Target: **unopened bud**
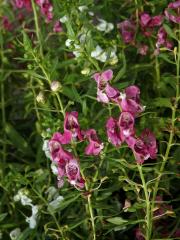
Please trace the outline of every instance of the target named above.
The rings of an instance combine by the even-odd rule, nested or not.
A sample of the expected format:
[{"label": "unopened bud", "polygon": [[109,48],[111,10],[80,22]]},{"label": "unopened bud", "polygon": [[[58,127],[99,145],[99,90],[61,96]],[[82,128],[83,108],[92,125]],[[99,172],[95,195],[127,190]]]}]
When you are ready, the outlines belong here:
[{"label": "unopened bud", "polygon": [[42,91],[40,92],[39,93],[36,98],[36,101],[39,103],[44,103],[45,102],[45,98],[43,92]]},{"label": "unopened bud", "polygon": [[52,91],[55,92],[56,92],[62,87],[60,83],[58,81],[54,81],[50,84],[52,85],[50,86]]},{"label": "unopened bud", "polygon": [[84,68],[81,72],[81,74],[86,75],[88,75],[90,73],[90,69],[88,68]]}]

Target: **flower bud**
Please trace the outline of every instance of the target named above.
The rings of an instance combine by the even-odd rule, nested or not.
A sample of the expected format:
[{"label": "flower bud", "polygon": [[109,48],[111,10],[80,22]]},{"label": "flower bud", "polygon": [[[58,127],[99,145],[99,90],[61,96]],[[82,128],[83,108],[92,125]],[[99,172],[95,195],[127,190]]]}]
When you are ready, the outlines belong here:
[{"label": "flower bud", "polygon": [[50,86],[52,91],[55,92],[56,92],[62,87],[60,83],[57,81],[53,81]]},{"label": "flower bud", "polygon": [[88,75],[90,73],[90,69],[88,68],[83,68],[85,69],[81,70],[81,74],[86,75]]},{"label": "flower bud", "polygon": [[43,92],[41,92],[43,91],[39,92],[36,98],[36,101],[39,103],[45,103],[45,98]]}]

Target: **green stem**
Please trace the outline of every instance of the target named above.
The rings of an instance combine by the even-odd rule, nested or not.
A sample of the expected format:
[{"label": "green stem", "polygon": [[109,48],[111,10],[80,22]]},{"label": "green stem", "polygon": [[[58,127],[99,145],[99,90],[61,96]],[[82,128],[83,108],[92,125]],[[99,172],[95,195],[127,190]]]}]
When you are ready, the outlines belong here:
[{"label": "green stem", "polygon": [[[151,219],[153,219],[153,212],[155,205],[155,200],[157,195],[158,189],[160,182],[162,176],[164,171],[165,166],[169,157],[169,155],[171,148],[173,144],[174,133],[176,118],[176,111],[178,106],[179,96],[179,85],[180,67],[180,40],[178,41],[178,45],[177,62],[175,56],[176,66],[176,87],[176,93],[175,102],[173,106],[172,105],[172,110],[171,125],[170,134],[166,150],[159,172],[159,175],[156,182],[155,183],[153,194],[151,210]],[[150,232],[152,232],[153,224],[151,221]]]},{"label": "green stem", "polygon": [[158,58],[156,55],[155,60],[155,64],[156,78],[156,82],[158,90],[159,93],[160,83],[160,67]]},{"label": "green stem", "polygon": [[[91,200],[91,193],[88,193],[88,208],[86,208],[87,215],[88,213],[90,216],[92,229],[93,235],[93,240],[96,240],[96,234],[95,225],[93,211]],[[74,154],[77,158],[78,157],[75,144],[74,145],[73,140],[71,144],[71,145],[73,149]],[[88,186],[87,181],[85,181],[85,188],[87,192],[90,192],[90,190]],[[84,174],[81,170],[81,174],[83,178],[84,180],[85,178]]]},{"label": "green stem", "polygon": [[33,10],[35,25],[37,38],[40,46],[40,52],[42,58],[43,56],[43,51],[41,41],[40,28],[39,27],[38,18],[35,5],[34,0],[31,0]]},{"label": "green stem", "polygon": [[142,165],[138,164],[137,164],[140,175],[140,176],[142,183],[145,196],[146,204],[146,240],[150,240],[151,238],[150,225],[151,227],[151,211],[149,198],[148,191],[144,176],[142,169]]}]

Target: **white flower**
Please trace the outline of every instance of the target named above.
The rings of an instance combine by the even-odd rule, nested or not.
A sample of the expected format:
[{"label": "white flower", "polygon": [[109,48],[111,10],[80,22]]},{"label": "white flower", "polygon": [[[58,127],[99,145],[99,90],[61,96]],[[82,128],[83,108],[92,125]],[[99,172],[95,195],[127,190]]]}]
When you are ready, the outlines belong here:
[{"label": "white flower", "polygon": [[38,211],[38,206],[36,205],[32,205],[32,215],[30,217],[26,217],[26,222],[29,223],[29,227],[30,229],[34,229],[36,227],[37,223],[36,219],[37,221]]},{"label": "white flower", "polygon": [[32,214],[33,216],[37,216],[39,207],[37,205],[33,205],[32,208]]},{"label": "white flower", "polygon": [[65,45],[68,47],[70,47],[72,44],[73,40],[69,39],[68,39],[65,41]]},{"label": "white flower", "polygon": [[114,25],[111,23],[109,23],[102,19],[98,19],[100,23],[95,27],[100,31],[107,33],[111,31],[112,29],[113,31]]},{"label": "white flower", "polygon": [[62,17],[61,16],[60,21],[62,23],[64,23],[68,21],[68,17],[66,15]]},{"label": "white flower", "polygon": [[44,103],[45,101],[45,97],[43,92],[41,90],[41,93],[40,91],[36,97],[36,101],[39,103]]},{"label": "white flower", "polygon": [[29,227],[30,229],[34,229],[36,226],[37,224],[36,219],[33,215],[30,217],[26,217],[26,222],[29,223]]},{"label": "white flower", "polygon": [[118,58],[116,54],[116,49],[113,49],[110,54],[110,64],[113,65],[117,63],[118,62]]},{"label": "white flower", "polygon": [[91,11],[90,11],[88,13],[90,16],[94,16],[94,13]]},{"label": "white flower", "polygon": [[77,57],[79,57],[81,55],[80,51],[79,51],[81,47],[79,46],[81,45],[74,44],[74,46],[76,50],[72,52],[74,53],[73,54]]},{"label": "white flower", "polygon": [[52,211],[54,211],[59,208],[59,207],[61,203],[64,199],[64,197],[62,196],[58,196],[57,198],[49,203],[48,209]]},{"label": "white flower", "polygon": [[26,205],[30,205],[31,207],[32,203],[31,205],[32,201],[32,200],[25,195],[22,195],[21,198],[21,204],[25,206]]},{"label": "white flower", "polygon": [[18,240],[19,237],[21,233],[21,229],[19,228],[15,228],[15,229],[11,231],[9,235],[10,235],[11,240]]},{"label": "white flower", "polygon": [[46,157],[51,159],[50,151],[49,146],[49,140],[44,140],[42,149],[45,153]]},{"label": "white flower", "polygon": [[91,57],[92,57],[102,62],[106,62],[107,58],[107,53],[98,45],[97,45],[95,50],[91,52]]},{"label": "white flower", "polygon": [[82,12],[88,9],[88,7],[84,5],[80,6],[78,8],[80,12]]},{"label": "white flower", "polygon": [[14,197],[14,201],[21,201],[21,204],[25,206],[26,205],[30,205],[31,207],[32,200],[26,196],[26,192],[27,193],[24,189],[20,189],[16,195]]},{"label": "white flower", "polygon": [[51,169],[54,175],[58,175],[58,168],[56,164],[55,163],[51,163]]},{"label": "white flower", "polygon": [[48,194],[48,198],[47,196],[48,201],[52,201],[50,200],[55,199],[59,196],[58,194],[58,190],[53,186],[51,186],[47,189],[46,194]]}]

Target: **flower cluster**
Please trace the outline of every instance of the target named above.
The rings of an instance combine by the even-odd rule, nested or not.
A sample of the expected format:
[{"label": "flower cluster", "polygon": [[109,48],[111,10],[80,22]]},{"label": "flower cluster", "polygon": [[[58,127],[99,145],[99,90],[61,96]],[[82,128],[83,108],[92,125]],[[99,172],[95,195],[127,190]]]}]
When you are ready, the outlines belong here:
[{"label": "flower cluster", "polygon": [[[180,7],[180,1],[178,0],[178,1],[170,3],[166,9],[165,8],[164,14],[162,14],[154,16],[150,16],[149,13],[145,12],[140,13],[139,16],[138,22],[136,22],[132,20],[125,20],[117,24],[117,28],[118,28],[122,37],[123,42],[126,44],[131,44],[135,45],[138,49],[138,53],[142,55],[146,55],[148,50],[148,45],[144,44],[139,44],[135,42],[135,37],[138,30],[138,25],[140,26],[140,30],[143,35],[148,38],[152,36],[152,34],[156,34],[157,38],[156,43],[156,47],[155,54],[159,54],[159,49],[160,47],[164,47],[168,49],[172,49],[173,45],[173,43],[168,40],[167,35],[168,35],[166,31],[162,25],[165,19],[165,18],[170,21],[176,23],[180,23],[180,18],[178,14]],[[177,11],[177,14],[172,15],[172,10]],[[158,31],[155,30],[158,29]]]},{"label": "flower cluster", "polygon": [[[42,15],[45,19],[46,24],[47,23],[52,22],[53,18],[53,6],[50,0],[35,0],[35,4],[36,4],[40,7],[40,11]],[[33,11],[32,10],[32,7],[31,0],[13,0],[12,3],[14,7],[14,8],[21,9],[25,9],[29,12]],[[55,21],[54,23],[53,30],[55,33],[60,32],[62,32],[62,27],[60,21]],[[18,18],[20,20],[22,20],[24,17],[22,13],[19,13]],[[8,30],[9,30],[9,28],[7,29],[7,25],[6,23],[5,28]]]},{"label": "flower cluster", "polygon": [[135,137],[135,118],[145,109],[140,103],[140,89],[136,86],[130,86],[125,89],[124,92],[121,92],[117,89],[113,87],[108,82],[113,78],[113,74],[112,70],[107,70],[102,73],[94,73],[93,77],[97,83],[97,100],[104,103],[113,102],[119,105],[122,111],[119,117],[119,119],[115,119],[112,117],[109,118],[106,124],[108,139],[115,147],[119,147],[124,141],[131,148],[138,163],[142,163],[149,158],[155,159],[156,157],[157,148],[156,144],[156,140],[153,134],[147,128],[143,131],[140,137]]},{"label": "flower cluster", "polygon": [[78,158],[69,151],[63,148],[62,145],[72,144],[72,146],[74,142],[87,140],[89,143],[85,150],[85,155],[92,155],[96,156],[100,154],[100,153],[103,148],[103,143],[101,143],[94,129],[90,129],[86,131],[82,131],[78,122],[78,112],[67,112],[65,117],[64,124],[64,133],[57,132],[53,134],[52,138],[48,142],[49,153],[45,146],[43,149],[45,150],[47,156],[51,156],[50,157],[53,163],[53,171],[56,172],[58,179],[58,187],[62,187],[64,183],[64,177],[67,177],[68,181],[73,185],[80,188],[84,188],[84,180],[81,175],[80,171],[79,162]]},{"label": "flower cluster", "polygon": [[39,5],[41,13],[45,18],[47,23],[52,21],[53,17],[53,13],[52,10],[53,12],[53,7],[49,0],[36,0],[37,5]]},{"label": "flower cluster", "polygon": [[28,11],[31,11],[32,10],[31,1],[32,0],[14,0],[14,2],[13,3],[16,8],[20,9],[24,8]]},{"label": "flower cluster", "polygon": [[27,191],[23,189],[20,189],[16,195],[14,197],[14,201],[20,201],[23,206],[30,206],[32,210],[32,215],[30,217],[26,217],[26,222],[29,223],[29,228],[33,229],[35,228],[37,224],[37,220],[39,208],[37,205],[33,205],[32,203],[32,199],[30,199],[27,195]]}]

